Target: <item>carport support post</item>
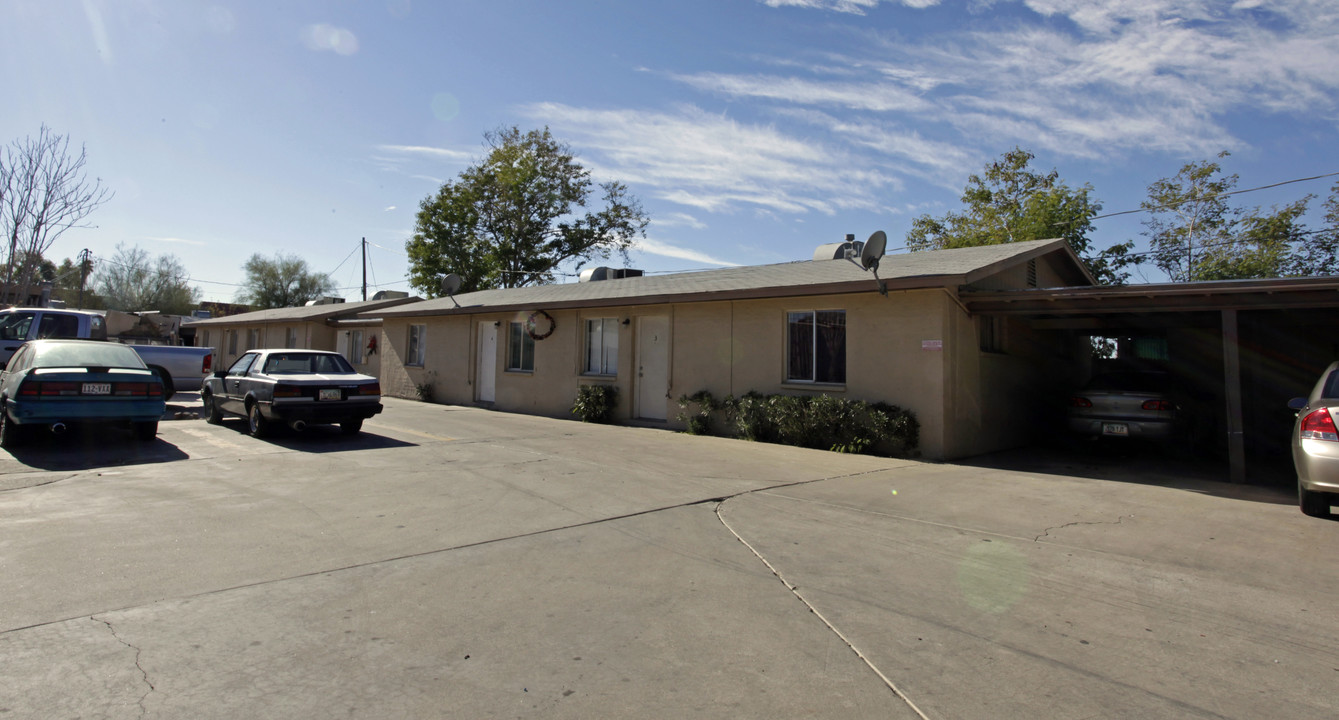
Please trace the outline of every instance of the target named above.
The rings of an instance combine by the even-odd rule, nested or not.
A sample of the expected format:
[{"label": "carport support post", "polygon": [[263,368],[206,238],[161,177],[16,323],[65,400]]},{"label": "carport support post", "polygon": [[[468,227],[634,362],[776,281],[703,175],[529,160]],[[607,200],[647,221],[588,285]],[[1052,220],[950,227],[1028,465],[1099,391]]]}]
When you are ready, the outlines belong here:
[{"label": "carport support post", "polygon": [[1237,311],[1233,309],[1223,309],[1222,314],[1222,327],[1225,382],[1226,410],[1230,481],[1234,483],[1245,483],[1245,467],[1239,348],[1239,337]]}]

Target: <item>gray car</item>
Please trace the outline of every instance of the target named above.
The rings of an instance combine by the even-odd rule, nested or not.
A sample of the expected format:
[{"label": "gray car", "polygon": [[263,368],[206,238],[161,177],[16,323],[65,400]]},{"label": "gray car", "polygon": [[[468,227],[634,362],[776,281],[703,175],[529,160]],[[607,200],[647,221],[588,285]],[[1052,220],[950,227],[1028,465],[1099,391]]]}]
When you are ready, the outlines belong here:
[{"label": "gray car", "polygon": [[1288,404],[1291,409],[1297,410],[1297,419],[1293,429],[1291,441],[1292,454],[1298,481],[1299,506],[1302,512],[1314,517],[1327,517],[1331,515],[1331,507],[1339,498],[1339,433],[1336,429],[1336,416],[1339,412],[1339,362],[1333,362],[1322,374],[1307,398],[1293,398]]},{"label": "gray car", "polygon": [[379,381],[373,377],[357,373],[343,356],[329,351],[294,349],[249,350],[228,368],[207,377],[200,392],[208,421],[219,424],[227,413],[247,418],[251,435],[259,437],[269,434],[276,424],[286,424],[298,432],[313,424],[339,424],[345,434],[355,434],[360,431],[364,420],[382,411]]},{"label": "gray car", "polygon": [[1071,432],[1083,436],[1157,440],[1169,440],[1184,433],[1187,423],[1186,403],[1180,397],[1170,376],[1162,372],[1127,371],[1106,373],[1095,376],[1079,391],[1071,397],[1068,410],[1068,427]]}]

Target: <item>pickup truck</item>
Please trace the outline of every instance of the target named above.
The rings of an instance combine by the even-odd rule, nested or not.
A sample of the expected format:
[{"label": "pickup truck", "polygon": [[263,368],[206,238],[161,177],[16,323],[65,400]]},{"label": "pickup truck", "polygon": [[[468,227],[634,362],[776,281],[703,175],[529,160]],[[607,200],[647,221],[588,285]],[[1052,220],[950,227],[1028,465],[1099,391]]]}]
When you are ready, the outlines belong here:
[{"label": "pickup truck", "polygon": [[[103,316],[95,312],[44,308],[16,308],[0,310],[0,367],[6,366],[14,353],[25,341],[42,338],[69,338],[107,340],[106,322]],[[212,368],[212,348],[173,346],[139,345],[126,343],[138,353],[148,368],[160,376],[164,386],[164,399],[169,399],[177,389],[197,390]]]}]

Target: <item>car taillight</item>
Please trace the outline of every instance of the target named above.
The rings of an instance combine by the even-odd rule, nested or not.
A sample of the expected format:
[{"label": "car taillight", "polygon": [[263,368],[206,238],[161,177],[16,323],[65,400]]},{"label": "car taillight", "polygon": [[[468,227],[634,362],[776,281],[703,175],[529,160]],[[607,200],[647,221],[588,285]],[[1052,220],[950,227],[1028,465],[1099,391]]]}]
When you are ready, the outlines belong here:
[{"label": "car taillight", "polygon": [[20,386],[18,397],[37,398],[67,396],[76,396],[80,394],[80,384],[76,382],[37,381],[27,380]]},{"label": "car taillight", "polygon": [[1087,408],[1092,408],[1092,402],[1088,399],[1083,397],[1075,396],[1070,399],[1070,407]]},{"label": "car taillight", "polygon": [[212,369],[212,353],[204,355],[202,362],[202,375],[209,375]]},{"label": "car taillight", "polygon": [[359,389],[359,394],[364,395],[380,395],[380,388],[379,383],[373,383],[360,386]]},{"label": "car taillight", "polygon": [[1300,439],[1313,439],[1339,442],[1339,434],[1336,430],[1336,426],[1328,408],[1321,408],[1310,413],[1301,420],[1300,427]]},{"label": "car taillight", "polygon": [[274,387],[273,396],[275,398],[286,397],[300,397],[301,395],[300,387],[292,385],[279,384]]},{"label": "car taillight", "polygon": [[123,382],[112,384],[111,393],[112,395],[124,397],[161,397],[163,390],[161,383],[155,382]]},{"label": "car taillight", "polygon": [[1175,409],[1172,402],[1165,400],[1149,400],[1144,402],[1141,406],[1143,410],[1156,411],[1171,411]]}]

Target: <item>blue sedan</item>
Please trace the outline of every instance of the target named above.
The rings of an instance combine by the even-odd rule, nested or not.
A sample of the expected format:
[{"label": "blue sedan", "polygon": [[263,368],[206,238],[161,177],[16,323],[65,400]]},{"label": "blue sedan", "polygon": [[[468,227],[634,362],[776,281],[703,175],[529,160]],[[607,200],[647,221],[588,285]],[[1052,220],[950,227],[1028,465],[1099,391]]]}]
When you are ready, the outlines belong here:
[{"label": "blue sedan", "polygon": [[130,425],[139,439],[147,441],[155,438],[159,420],[166,409],[161,381],[130,347],[111,342],[48,339],[29,341],[18,350],[0,375],[0,446],[11,448],[20,442],[24,430],[44,427],[59,435],[74,423],[113,423]]}]

